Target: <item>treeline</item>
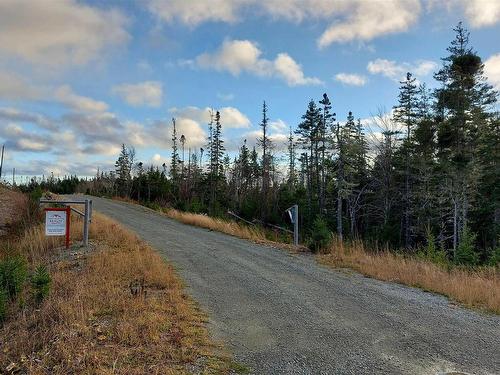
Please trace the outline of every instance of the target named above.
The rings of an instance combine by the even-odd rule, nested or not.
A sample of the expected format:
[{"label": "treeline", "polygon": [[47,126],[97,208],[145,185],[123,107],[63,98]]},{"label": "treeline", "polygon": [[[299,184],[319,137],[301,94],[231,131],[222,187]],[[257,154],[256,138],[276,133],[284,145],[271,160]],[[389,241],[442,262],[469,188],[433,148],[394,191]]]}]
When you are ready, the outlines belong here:
[{"label": "treeline", "polygon": [[264,101],[262,110],[261,135],[253,149],[244,141],[233,160],[225,152],[220,113],[214,112],[208,125],[208,139],[205,147],[185,155],[187,139],[178,133],[173,118],[172,153],[170,167],[148,167],[136,161],[134,150],[123,146],[114,171],[100,173],[91,181],[80,181],[77,188],[84,192],[101,195],[116,195],[189,211],[221,216],[230,210],[247,219],[285,225],[289,224],[285,210],[293,204],[299,204],[302,239],[327,228],[343,239],[362,239],[370,243],[410,252],[425,246],[436,249],[450,260],[463,264],[478,264],[486,261],[498,248],[500,215],[499,196],[500,115],[496,109],[497,94],[483,76],[483,62],[469,44],[469,33],[459,24],[454,30],[456,34],[438,72],[434,75],[438,89],[430,90],[409,73],[401,83],[398,99],[391,114],[378,117],[379,133],[368,132],[350,111],[345,118],[333,112],[331,100],[326,93],[319,101],[310,100],[300,122],[294,131],[290,130],[286,153],[280,153],[269,135],[268,107]]}]

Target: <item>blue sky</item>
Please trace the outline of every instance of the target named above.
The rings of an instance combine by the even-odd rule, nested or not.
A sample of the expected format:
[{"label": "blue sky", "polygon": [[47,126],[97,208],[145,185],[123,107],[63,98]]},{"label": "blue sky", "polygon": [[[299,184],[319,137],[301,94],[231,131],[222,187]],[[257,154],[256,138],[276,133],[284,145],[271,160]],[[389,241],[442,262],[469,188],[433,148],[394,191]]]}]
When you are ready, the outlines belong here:
[{"label": "blue sky", "polygon": [[171,118],[176,117],[180,133],[187,137],[186,147],[197,151],[204,143],[209,108],[220,109],[227,149],[233,153],[245,138],[252,145],[257,135],[263,99],[267,101],[278,154],[290,126],[295,128],[310,99],[319,100],[324,92],[328,93],[340,122],[351,109],[357,118],[368,119],[381,109],[389,111],[396,101],[399,80],[410,70],[421,81],[433,85],[432,74],[438,67],[453,34],[452,29],[461,19],[471,32],[471,43],[486,63],[486,72],[491,83],[500,89],[500,0],[267,0],[146,0],[140,1],[0,0],[0,144],[6,144],[5,171],[10,174],[13,167],[19,175],[63,174],[93,175],[98,167],[105,170],[111,169],[122,143],[136,147],[137,159],[147,164],[160,165],[170,157]]}]

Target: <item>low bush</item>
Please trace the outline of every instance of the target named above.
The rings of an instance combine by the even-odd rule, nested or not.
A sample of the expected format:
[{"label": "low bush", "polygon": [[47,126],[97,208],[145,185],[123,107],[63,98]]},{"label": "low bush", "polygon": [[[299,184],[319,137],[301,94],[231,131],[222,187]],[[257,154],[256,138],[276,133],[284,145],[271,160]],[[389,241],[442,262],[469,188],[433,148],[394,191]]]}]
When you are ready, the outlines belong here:
[{"label": "low bush", "polygon": [[441,248],[438,249],[436,245],[436,241],[434,236],[430,229],[427,229],[426,239],[427,245],[417,253],[418,257],[432,262],[441,265],[445,265],[449,262],[445,250]]},{"label": "low bush", "polygon": [[491,266],[500,266],[500,246],[499,246],[492,250],[488,260],[488,264]]},{"label": "low bush", "polygon": [[455,253],[453,261],[458,265],[464,265],[473,266],[479,264],[479,256],[475,250],[476,234],[470,231],[469,226],[464,226],[460,238],[459,244]]},{"label": "low bush", "polygon": [[31,278],[31,283],[34,300],[39,304],[44,298],[48,296],[50,290],[50,286],[52,281],[49,273],[47,269],[44,265],[39,265],[35,270]]},{"label": "low bush", "polygon": [[327,223],[322,217],[318,216],[314,221],[312,226],[310,239],[309,244],[309,248],[314,252],[318,252],[322,250],[327,248],[331,241],[332,237],[331,233],[328,227]]},{"label": "low bush", "polygon": [[24,257],[17,255],[15,256],[9,256],[0,261],[0,289],[4,291],[10,300],[14,300],[17,295],[21,292],[28,273],[27,268],[27,263]]}]

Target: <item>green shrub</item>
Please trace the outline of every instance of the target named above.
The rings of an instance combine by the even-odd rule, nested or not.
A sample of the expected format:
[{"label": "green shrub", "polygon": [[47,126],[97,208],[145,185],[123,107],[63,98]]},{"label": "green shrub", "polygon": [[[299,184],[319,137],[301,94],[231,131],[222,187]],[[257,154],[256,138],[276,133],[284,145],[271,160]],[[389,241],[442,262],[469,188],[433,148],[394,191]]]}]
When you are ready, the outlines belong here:
[{"label": "green shrub", "polygon": [[27,265],[26,261],[23,257],[19,256],[10,256],[0,261],[0,289],[5,291],[8,297],[12,300],[21,292],[22,288],[27,276]]},{"label": "green shrub", "polygon": [[426,233],[426,237],[427,245],[423,250],[423,254],[421,254],[421,257],[430,261],[434,262],[434,263],[443,265],[447,263],[447,259],[446,252],[443,248],[437,249],[435,238],[431,230],[427,227]]},{"label": "green shrub", "polygon": [[500,246],[499,246],[492,250],[488,260],[488,264],[492,266],[500,266]]},{"label": "green shrub", "polygon": [[33,295],[36,302],[39,303],[49,294],[51,282],[52,281],[49,273],[47,269],[44,265],[39,265],[35,270],[31,278],[31,283],[33,291]]},{"label": "green shrub", "polygon": [[466,224],[462,231],[460,240],[454,258],[454,262],[459,265],[468,265],[473,266],[478,264],[479,260],[479,256],[475,250],[476,234],[470,231],[470,230]]},{"label": "green shrub", "polygon": [[314,221],[312,225],[311,231],[311,235],[309,243],[309,247],[314,253],[326,248],[330,244],[331,240],[331,233],[328,227],[327,223],[322,217],[318,216]]}]

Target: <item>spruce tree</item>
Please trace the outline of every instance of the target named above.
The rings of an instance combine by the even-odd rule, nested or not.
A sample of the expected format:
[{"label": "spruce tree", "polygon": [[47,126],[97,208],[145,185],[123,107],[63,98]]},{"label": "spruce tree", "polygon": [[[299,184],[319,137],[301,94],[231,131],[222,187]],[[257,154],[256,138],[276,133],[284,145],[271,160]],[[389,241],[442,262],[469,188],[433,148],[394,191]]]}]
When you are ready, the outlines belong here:
[{"label": "spruce tree", "polygon": [[172,150],[171,159],[170,172],[170,176],[174,185],[177,186],[179,181],[179,167],[180,161],[178,151],[176,122],[175,118],[172,118]]},{"label": "spruce tree", "polygon": [[407,249],[411,244],[411,187],[412,183],[411,179],[410,162],[412,151],[411,132],[415,125],[418,114],[417,95],[417,89],[416,80],[409,71],[406,76],[406,80],[401,81],[398,104],[394,109],[394,120],[406,128],[406,136],[402,146],[402,153],[404,156],[404,177],[403,212],[402,229],[404,241],[404,245]]},{"label": "spruce tree", "polygon": [[487,110],[496,100],[496,93],[486,81],[483,75],[484,66],[480,58],[469,44],[469,32],[459,23],[455,30],[455,38],[447,49],[450,54],[442,60],[444,66],[435,74],[435,78],[442,86],[434,92],[436,100],[436,108],[438,115],[438,154],[444,187],[442,200],[449,206],[449,214],[452,218],[451,233],[453,249],[455,252],[460,241],[460,233],[464,232],[464,228],[468,223],[473,202],[477,194],[481,171],[477,155],[479,143],[479,135],[487,126],[489,115]]}]

